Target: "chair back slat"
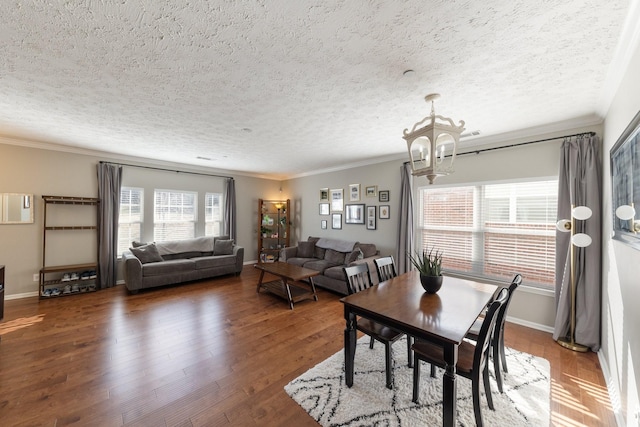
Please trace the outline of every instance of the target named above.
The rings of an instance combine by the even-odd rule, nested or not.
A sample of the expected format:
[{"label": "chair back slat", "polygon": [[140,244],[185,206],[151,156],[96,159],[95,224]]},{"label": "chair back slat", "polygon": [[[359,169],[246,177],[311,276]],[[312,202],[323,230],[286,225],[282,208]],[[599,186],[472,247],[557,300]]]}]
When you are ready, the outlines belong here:
[{"label": "chair back slat", "polygon": [[397,276],[393,256],[387,256],[375,259],[374,258],[374,263],[375,263],[379,280],[381,282],[385,281]]},{"label": "chair back slat", "polygon": [[367,263],[364,263],[349,267],[343,267],[343,269],[347,283],[348,291],[350,295],[359,292],[372,286],[372,283]]},{"label": "chair back slat", "polygon": [[490,340],[497,321],[498,314],[501,309],[506,303],[509,296],[509,291],[507,288],[503,288],[498,294],[498,295],[489,306],[480,330],[476,344],[473,369],[478,369],[482,370],[489,356]]}]

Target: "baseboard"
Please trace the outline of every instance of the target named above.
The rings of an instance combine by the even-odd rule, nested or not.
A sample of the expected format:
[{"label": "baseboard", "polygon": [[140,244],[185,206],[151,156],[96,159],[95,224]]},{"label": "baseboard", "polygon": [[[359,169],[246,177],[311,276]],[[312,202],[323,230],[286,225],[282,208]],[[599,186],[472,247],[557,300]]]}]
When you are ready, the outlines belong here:
[{"label": "baseboard", "polygon": [[25,298],[34,297],[38,297],[39,295],[38,291],[34,291],[32,292],[23,293],[17,294],[5,295],[5,300],[12,300]]},{"label": "baseboard", "polygon": [[520,319],[508,316],[506,320],[512,323],[538,330],[549,333],[553,333],[553,327],[541,324]]},{"label": "baseboard", "polygon": [[611,373],[602,349],[602,347],[597,353],[603,376],[606,383],[611,405],[616,421],[617,427],[622,427],[626,425],[622,411],[622,408],[619,391],[615,383],[612,378]]}]

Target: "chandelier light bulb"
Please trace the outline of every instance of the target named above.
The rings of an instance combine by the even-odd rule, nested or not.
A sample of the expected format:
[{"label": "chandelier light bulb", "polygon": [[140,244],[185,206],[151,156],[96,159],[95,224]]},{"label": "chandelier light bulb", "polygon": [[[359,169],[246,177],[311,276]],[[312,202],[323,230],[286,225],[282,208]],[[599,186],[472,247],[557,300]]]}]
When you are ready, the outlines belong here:
[{"label": "chandelier light bulb", "polygon": [[585,206],[578,206],[574,208],[572,212],[572,216],[576,219],[580,220],[584,220],[589,219],[592,215],[592,210],[589,208]]},{"label": "chandelier light bulb", "polygon": [[636,213],[634,207],[627,205],[622,205],[617,208],[615,212],[617,217],[622,220],[630,220],[634,218]]},{"label": "chandelier light bulb", "polygon": [[572,236],[571,240],[574,245],[578,247],[585,247],[589,246],[592,242],[592,241],[591,237],[586,234],[582,233],[579,233]]}]

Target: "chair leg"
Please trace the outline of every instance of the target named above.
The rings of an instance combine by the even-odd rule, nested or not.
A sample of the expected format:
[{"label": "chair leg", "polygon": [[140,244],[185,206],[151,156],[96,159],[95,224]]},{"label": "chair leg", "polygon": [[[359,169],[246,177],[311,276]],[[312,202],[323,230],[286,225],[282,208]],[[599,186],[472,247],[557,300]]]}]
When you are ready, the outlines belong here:
[{"label": "chair leg", "polygon": [[500,352],[499,343],[498,345],[495,341],[492,346],[493,356],[494,371],[496,379],[498,389],[500,393],[503,393],[503,386],[502,375],[500,365],[501,365],[500,360],[501,357]]},{"label": "chair leg", "polygon": [[369,344],[370,349],[373,349],[374,345],[374,338],[372,337],[370,337],[370,346]]},{"label": "chair leg", "polygon": [[393,386],[393,380],[392,357],[392,352],[391,343],[386,343],[385,346],[386,373],[386,387],[391,390]]},{"label": "chair leg", "polygon": [[420,360],[416,357],[414,361],[413,374],[413,394],[412,401],[417,404],[419,403],[419,393],[420,371]]},{"label": "chair leg", "polygon": [[502,370],[506,373],[508,373],[506,358],[504,342],[504,330],[502,329],[500,330],[499,339],[499,349],[502,362]]},{"label": "chair leg", "polygon": [[475,373],[472,379],[472,395],[474,415],[477,427],[483,427],[483,423],[480,404],[480,400],[479,377],[479,373]]},{"label": "chair leg", "polygon": [[437,377],[436,376],[436,368],[434,364],[431,364],[430,372],[430,376],[433,378]]},{"label": "chair leg", "polygon": [[406,336],[407,345],[408,359],[408,366],[409,368],[413,367],[413,357],[411,348],[413,340],[411,336],[407,335]]},{"label": "chair leg", "polygon": [[[488,364],[485,364],[485,368],[482,373],[485,392],[486,398],[488,405],[488,407],[492,410],[494,410],[494,406],[491,392],[489,374]],[[478,380],[479,382],[479,377]]]}]

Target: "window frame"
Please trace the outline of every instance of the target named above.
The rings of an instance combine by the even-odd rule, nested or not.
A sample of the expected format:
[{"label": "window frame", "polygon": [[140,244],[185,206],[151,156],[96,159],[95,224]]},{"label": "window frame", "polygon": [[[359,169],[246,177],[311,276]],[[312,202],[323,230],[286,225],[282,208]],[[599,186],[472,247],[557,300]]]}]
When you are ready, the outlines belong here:
[{"label": "window frame", "polygon": [[[122,253],[129,248],[133,240],[140,240],[142,239],[144,223],[144,205],[145,189],[140,187],[124,186],[120,190],[120,207],[118,217],[118,237],[117,250],[118,257],[120,257]],[[123,191],[129,191],[130,193],[134,191],[139,191],[140,209],[139,221],[129,221],[123,222],[121,213],[123,206],[134,206],[130,203],[124,205],[122,202]],[[135,224],[139,224],[139,236],[135,237],[128,233],[127,244],[123,245],[121,233],[121,224]],[[130,207],[128,211],[132,211]]]},{"label": "window frame", "polygon": [[[153,195],[153,234],[155,242],[160,242],[183,239],[191,238],[195,237],[198,223],[198,191],[169,189],[163,189],[155,188]],[[160,234],[158,224],[170,224],[172,223],[176,224],[183,223],[191,223],[190,232],[185,235],[170,235],[167,238],[167,233]],[[159,220],[158,201],[158,197],[159,193],[167,193],[169,201],[164,207],[170,211],[174,210],[173,214],[176,215],[180,211],[180,218],[173,219],[167,218],[163,221]],[[192,214],[192,219],[184,218],[185,205],[183,203],[177,204],[172,204],[170,199],[176,195],[180,195],[182,199],[186,195],[192,196],[193,202],[191,206]],[[173,212],[165,212],[166,215],[171,215]]]}]

